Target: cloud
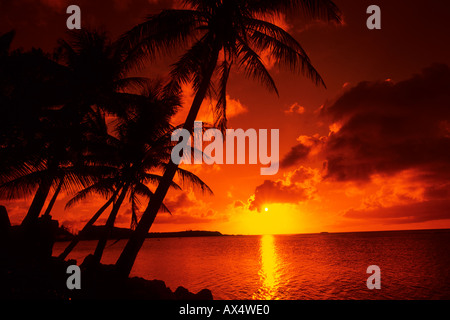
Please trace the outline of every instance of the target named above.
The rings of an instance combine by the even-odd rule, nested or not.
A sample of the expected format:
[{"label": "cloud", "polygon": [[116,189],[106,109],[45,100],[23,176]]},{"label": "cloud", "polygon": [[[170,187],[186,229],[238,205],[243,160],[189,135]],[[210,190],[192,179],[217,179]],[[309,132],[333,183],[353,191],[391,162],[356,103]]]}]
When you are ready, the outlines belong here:
[{"label": "cloud", "polygon": [[437,184],[435,180],[428,181],[417,169],[409,169],[391,176],[373,175],[371,185],[373,192],[366,192],[366,196],[362,198],[361,205],[357,208],[352,208],[346,211],[344,218],[357,219],[379,220],[385,223],[410,223],[421,222],[444,219],[450,219],[449,202],[450,204],[450,182],[444,182]]},{"label": "cloud", "polygon": [[[325,104],[318,112],[330,123],[328,136],[299,136],[297,142],[282,159],[281,164],[285,168],[296,167],[306,160],[311,161],[319,160],[324,163],[323,180],[300,177],[300,181],[311,181],[310,185],[296,186],[294,178],[290,178],[287,184],[285,180],[279,181],[268,181],[257,187],[254,198],[251,203],[255,206],[261,206],[267,201],[291,202],[302,201],[310,196],[318,198],[317,189],[321,191],[320,198],[325,199],[342,190],[346,198],[337,201],[341,207],[340,211],[347,222],[355,221],[388,224],[419,223],[450,218],[450,120],[450,69],[447,65],[435,64],[401,82],[388,81],[362,82],[352,87],[346,86],[340,96]],[[312,191],[308,195],[302,192],[306,189]]]},{"label": "cloud", "polygon": [[169,198],[164,201],[164,203],[168,209],[172,212],[176,212],[183,209],[191,206],[195,204],[193,200],[189,198],[187,193],[185,192],[181,192],[183,193],[180,193],[176,196],[172,198]]},{"label": "cloud", "polygon": [[242,201],[238,200],[236,200],[233,205],[235,208],[240,207],[244,207],[245,205]]},{"label": "cloud", "polygon": [[392,81],[362,82],[351,88],[346,87],[342,95],[327,105],[320,112],[331,119],[330,133],[324,142],[320,151],[326,162],[326,179],[335,182],[353,182],[373,192],[368,192],[361,200],[360,206],[345,210],[344,218],[356,220],[365,220],[387,224],[418,223],[436,220],[450,219],[450,165],[450,86],[450,67],[442,64],[434,64],[409,78],[397,83]]},{"label": "cloud", "polygon": [[302,144],[303,143],[300,143],[291,148],[291,149],[284,157],[281,161],[280,164],[282,168],[291,167],[299,163],[307,157],[311,150],[311,148]]},{"label": "cloud", "polygon": [[293,103],[288,109],[284,111],[287,114],[291,114],[295,113],[298,114],[303,114],[305,112],[305,108],[296,102],[297,103]]},{"label": "cloud", "polygon": [[294,166],[299,164],[303,161],[310,155],[315,155],[319,153],[322,147],[326,140],[326,137],[322,137],[317,134],[313,136],[302,135],[297,138],[298,144],[294,145],[290,150],[283,158],[280,163],[282,168],[286,168]]},{"label": "cloud", "polygon": [[230,118],[247,112],[248,111],[247,107],[242,104],[238,99],[233,99],[228,95],[226,96],[227,108],[227,117]]},{"label": "cloud", "polygon": [[212,223],[219,221],[223,221],[227,219],[227,216],[211,208],[211,204],[203,199],[197,198],[196,194],[192,191],[180,191],[170,194],[165,198],[164,203],[168,207],[172,214],[164,213],[158,214],[154,223],[161,225],[185,225],[182,227],[188,227],[192,225]]},{"label": "cloud", "polygon": [[344,215],[344,217],[353,219],[376,220],[381,220],[385,223],[395,224],[412,223],[416,223],[437,220],[450,219],[450,199],[446,199],[444,200],[433,200],[403,205],[397,205],[389,207],[384,207],[367,210],[357,210],[349,209]]},{"label": "cloud", "polygon": [[328,177],[340,181],[369,181],[374,174],[392,175],[407,169],[416,169],[436,182],[450,178],[450,121],[450,67],[440,64],[435,64],[409,79],[395,84],[391,81],[373,82],[363,82],[348,90],[331,105],[325,106],[323,112],[340,126],[328,137],[323,150],[327,161]]},{"label": "cloud", "polygon": [[[194,98],[195,93],[190,85],[185,84],[182,86],[183,98],[183,106],[181,110],[172,118],[172,123],[176,125],[184,123],[190,107]],[[217,100],[213,99],[205,99],[201,107],[198,115],[196,120],[211,124],[214,122],[214,115],[213,110],[216,104],[217,104]],[[248,112],[248,108],[237,99],[232,98],[227,94],[226,98],[227,108],[227,119],[230,119],[244,113]]]},{"label": "cloud", "polygon": [[275,180],[266,180],[260,185],[255,188],[255,192],[249,201],[249,209],[260,211],[262,206],[264,206],[270,203],[292,203],[294,204],[314,198],[317,191],[316,186],[321,180],[319,170],[307,167],[301,167],[284,175],[283,179]]}]

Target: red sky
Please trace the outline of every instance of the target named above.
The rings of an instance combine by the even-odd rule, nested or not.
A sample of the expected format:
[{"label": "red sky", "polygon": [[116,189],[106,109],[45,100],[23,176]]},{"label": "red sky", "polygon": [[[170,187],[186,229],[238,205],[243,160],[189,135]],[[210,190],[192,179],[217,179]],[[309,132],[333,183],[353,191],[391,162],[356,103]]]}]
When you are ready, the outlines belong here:
[{"label": "red sky", "polygon": [[[174,215],[159,214],[151,231],[173,231],[197,229],[246,234],[408,229],[450,227],[450,53],[448,16],[450,5],[443,1],[433,0],[429,2],[376,0],[372,1],[335,0],[343,15],[343,24],[338,26],[315,22],[303,23],[299,16],[282,17],[280,21],[303,46],[326,83],[327,89],[314,86],[309,80],[268,64],[279,89],[279,98],[237,72],[232,73],[229,83],[229,128],[280,129],[280,170],[276,176],[260,176],[260,165],[199,165],[186,167],[199,175],[214,191],[214,197],[193,190],[170,192],[165,202]],[[148,14],[158,12],[159,8],[176,6],[172,1],[154,0],[75,1],[55,0],[0,0],[0,31],[15,29],[17,33],[14,46],[28,49],[34,46],[52,52],[59,37],[65,37],[66,5],[79,4],[82,12],[82,27],[103,28],[115,37],[139,22]],[[70,195],[64,195],[57,203],[53,216],[66,226],[78,229],[101,204],[100,199],[92,199],[68,211],[62,209]],[[382,14],[382,30],[368,30],[366,26],[366,9],[371,3],[380,6]],[[19,223],[26,211],[29,200],[2,202],[8,209],[13,223]],[[176,60],[176,56],[147,66],[145,73],[149,75],[165,74],[170,63]],[[125,205],[119,217],[118,226],[129,226],[129,208]],[[198,120],[207,120],[209,111],[206,103]],[[172,120],[177,124],[183,121],[183,111]],[[186,87],[184,100],[189,101],[191,91]]]}]

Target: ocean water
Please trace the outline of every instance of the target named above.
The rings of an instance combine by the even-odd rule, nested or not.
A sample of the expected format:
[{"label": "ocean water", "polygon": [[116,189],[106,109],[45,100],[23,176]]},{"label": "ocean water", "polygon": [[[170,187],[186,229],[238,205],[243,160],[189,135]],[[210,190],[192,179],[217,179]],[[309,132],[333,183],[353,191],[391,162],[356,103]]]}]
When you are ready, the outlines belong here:
[{"label": "ocean water", "polygon": [[[289,235],[239,236],[146,239],[132,271],[132,276],[163,280],[173,290],[182,285],[194,293],[206,288],[211,290],[215,299],[233,300],[250,299],[296,300],[351,299],[450,299],[450,230],[432,230],[428,231],[407,231]],[[126,241],[122,240],[118,242],[110,241],[101,262],[108,264],[115,263]],[[81,241],[68,258],[76,259],[79,265],[86,255],[93,252],[97,241]],[[366,282],[368,277],[367,268],[371,265],[377,265],[381,271],[381,289],[368,290]],[[54,245],[54,255],[60,254],[68,243],[61,242]]]}]

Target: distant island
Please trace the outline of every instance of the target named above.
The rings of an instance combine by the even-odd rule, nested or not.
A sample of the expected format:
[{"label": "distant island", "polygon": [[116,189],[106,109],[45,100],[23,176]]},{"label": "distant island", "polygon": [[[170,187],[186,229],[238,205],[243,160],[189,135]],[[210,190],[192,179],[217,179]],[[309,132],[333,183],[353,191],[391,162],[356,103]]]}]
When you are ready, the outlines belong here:
[{"label": "distant island", "polygon": [[[192,230],[187,231],[173,232],[152,232],[148,233],[147,238],[163,238],[186,237],[203,237],[224,236],[223,234],[217,231],[210,231]],[[114,227],[110,234],[109,239],[119,240],[120,239],[129,239],[133,231],[132,229],[124,228]],[[103,234],[104,226],[93,226],[86,230],[83,236],[83,240],[96,240],[100,239],[101,235]],[[75,236],[71,233],[63,228],[59,228],[57,236],[57,241],[69,241]]]}]

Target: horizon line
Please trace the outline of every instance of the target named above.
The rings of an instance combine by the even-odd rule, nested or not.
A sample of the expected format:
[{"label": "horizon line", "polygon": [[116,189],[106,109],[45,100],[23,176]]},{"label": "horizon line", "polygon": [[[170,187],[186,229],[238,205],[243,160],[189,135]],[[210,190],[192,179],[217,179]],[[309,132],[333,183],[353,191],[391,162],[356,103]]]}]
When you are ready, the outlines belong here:
[{"label": "horizon line", "polygon": [[191,231],[210,232],[218,232],[225,236],[249,236],[280,235],[303,235],[326,234],[331,234],[354,233],[359,233],[382,232],[390,232],[413,231],[450,231],[450,228],[427,228],[425,229],[404,229],[382,230],[378,230],[356,231],[327,231],[315,232],[293,233],[276,233],[252,234],[230,233],[232,234],[222,232],[217,230],[194,230],[172,231],[168,231],[148,232],[151,233],[168,233],[187,232]]}]

